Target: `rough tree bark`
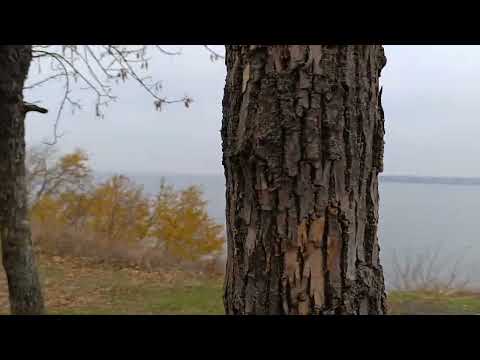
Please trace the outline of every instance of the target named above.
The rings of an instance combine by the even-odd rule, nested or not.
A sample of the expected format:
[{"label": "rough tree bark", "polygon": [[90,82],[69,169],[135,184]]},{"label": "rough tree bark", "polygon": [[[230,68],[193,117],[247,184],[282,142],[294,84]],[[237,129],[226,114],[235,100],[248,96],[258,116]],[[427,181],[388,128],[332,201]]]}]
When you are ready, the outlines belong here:
[{"label": "rough tree bark", "polygon": [[383,168],[384,121],[379,84],[380,73],[386,62],[382,46],[325,46],[317,45],[245,46],[226,46],[227,76],[223,104],[222,145],[226,182],[228,255],[224,299],[226,314],[382,314],[387,312],[382,268],[379,262],[379,249],[377,235],[378,213],[378,174]]},{"label": "rough tree bark", "polygon": [[38,274],[33,252],[27,210],[27,199],[25,179],[25,142],[24,135],[25,131],[24,122],[26,112],[31,109],[23,103],[23,88],[31,60],[31,46],[0,46],[0,234],[2,250],[2,261],[7,275],[11,312],[15,314],[43,314],[44,306]]}]

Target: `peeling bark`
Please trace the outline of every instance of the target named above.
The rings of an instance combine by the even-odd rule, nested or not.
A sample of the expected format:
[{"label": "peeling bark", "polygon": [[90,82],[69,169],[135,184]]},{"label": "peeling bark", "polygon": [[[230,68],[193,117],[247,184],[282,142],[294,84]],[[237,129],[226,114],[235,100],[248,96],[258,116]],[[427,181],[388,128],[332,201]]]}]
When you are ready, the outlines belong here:
[{"label": "peeling bark", "polygon": [[378,218],[378,175],[383,165],[384,118],[380,100],[379,75],[386,62],[382,46],[329,46],[313,45],[245,46],[226,46],[227,76],[223,103],[222,144],[226,181],[228,257],[224,299],[226,314],[384,314],[386,309],[383,273],[378,257],[379,249],[377,236]]},{"label": "peeling bark", "polygon": [[31,46],[0,46],[0,236],[2,251],[2,262],[7,275],[11,312],[15,314],[40,314],[44,312],[44,305],[31,241],[27,210],[27,199],[25,177],[25,142],[24,135],[25,131],[24,122],[26,112],[33,110],[23,103],[23,85],[28,72],[31,59]]}]

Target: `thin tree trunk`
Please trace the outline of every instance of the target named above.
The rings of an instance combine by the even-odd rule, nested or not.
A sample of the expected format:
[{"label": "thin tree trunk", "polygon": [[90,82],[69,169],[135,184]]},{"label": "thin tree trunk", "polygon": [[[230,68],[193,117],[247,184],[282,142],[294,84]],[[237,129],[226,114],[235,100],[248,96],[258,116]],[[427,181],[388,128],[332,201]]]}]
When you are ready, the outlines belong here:
[{"label": "thin tree trunk", "polygon": [[25,177],[25,129],[24,125],[25,113],[25,107],[23,103],[23,87],[28,71],[31,59],[31,46],[0,46],[0,234],[2,250],[2,261],[7,275],[11,312],[15,314],[43,314],[44,306],[39,279],[32,246],[28,216],[27,199]]},{"label": "thin tree trunk", "polygon": [[382,46],[325,46],[317,45],[245,46],[226,46],[227,76],[223,103],[222,146],[226,181],[228,257],[224,301],[227,314],[382,314],[387,312],[382,268],[379,262],[379,250],[377,234],[378,218],[378,175],[383,166],[384,121],[379,88],[380,73],[386,62]]}]

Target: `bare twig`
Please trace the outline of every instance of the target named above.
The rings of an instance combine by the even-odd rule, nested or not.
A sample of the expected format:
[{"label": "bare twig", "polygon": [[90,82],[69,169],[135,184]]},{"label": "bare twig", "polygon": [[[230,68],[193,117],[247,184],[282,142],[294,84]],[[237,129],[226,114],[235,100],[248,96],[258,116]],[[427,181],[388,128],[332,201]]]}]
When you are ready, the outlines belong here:
[{"label": "bare twig", "polygon": [[159,45],[155,45],[156,48],[162,53],[168,55],[180,55],[181,53],[181,51],[180,50],[175,52],[168,51],[164,49],[160,46]]},{"label": "bare twig", "polygon": [[225,57],[209,47],[208,45],[204,45],[204,47],[210,54],[210,58],[213,62],[214,61],[221,59],[224,59]]},{"label": "bare twig", "polygon": [[[152,47],[163,55],[174,56],[181,54],[181,50],[175,51],[167,50],[158,44],[149,46],[143,45],[136,46],[114,45],[62,45],[58,46],[46,45],[34,45],[32,51],[32,58],[38,62],[39,72],[43,71],[41,63],[47,59],[51,59],[50,66],[52,73],[43,79],[31,84],[27,84],[23,89],[30,90],[45,84],[54,79],[65,79],[64,90],[64,95],[61,100],[54,125],[54,138],[52,142],[46,143],[51,145],[56,143],[59,137],[58,130],[61,115],[67,103],[71,105],[73,110],[82,108],[79,103],[71,98],[71,80],[82,82],[79,90],[87,90],[92,92],[96,95],[95,113],[99,118],[104,118],[103,108],[116,99],[112,92],[111,80],[120,81],[125,81],[130,78],[134,79],[154,100],[155,110],[162,110],[164,105],[179,103],[183,103],[185,107],[189,107],[194,100],[187,95],[176,99],[170,99],[159,95],[162,86],[160,81],[153,81],[150,76],[140,76],[138,70],[148,71],[150,58],[147,56],[149,47]],[[203,45],[209,53],[212,61],[225,57],[207,45]]]}]

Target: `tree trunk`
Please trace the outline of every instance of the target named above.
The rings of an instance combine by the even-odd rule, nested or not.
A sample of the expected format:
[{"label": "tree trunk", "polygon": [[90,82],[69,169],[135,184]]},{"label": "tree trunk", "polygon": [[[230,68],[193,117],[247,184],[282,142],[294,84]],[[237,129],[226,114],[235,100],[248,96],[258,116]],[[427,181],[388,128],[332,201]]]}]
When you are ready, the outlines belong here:
[{"label": "tree trunk", "polygon": [[24,128],[25,110],[23,102],[23,88],[31,60],[31,46],[0,46],[0,234],[2,250],[2,260],[7,276],[11,310],[12,314],[40,314],[44,312],[44,307],[40,284],[33,252],[28,219],[27,199],[25,177],[25,149]]},{"label": "tree trunk", "polygon": [[224,299],[226,314],[382,314],[387,311],[382,268],[379,262],[379,250],[377,234],[378,218],[378,175],[383,166],[384,122],[379,85],[380,73],[386,62],[382,46],[329,46],[313,45],[245,46],[226,46],[227,76],[223,103],[222,146],[226,182],[228,255]]}]

